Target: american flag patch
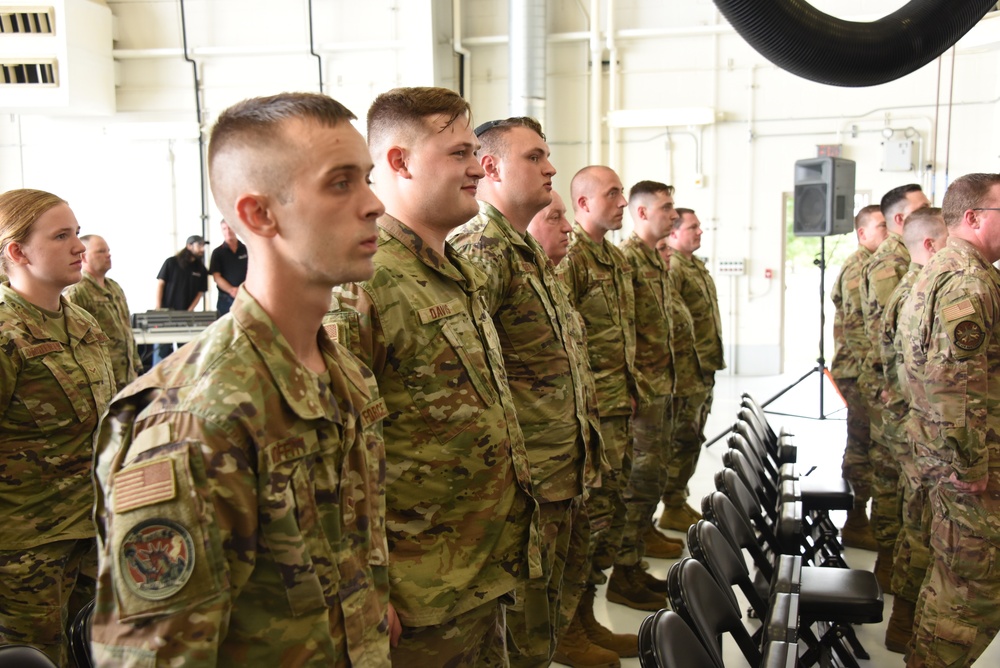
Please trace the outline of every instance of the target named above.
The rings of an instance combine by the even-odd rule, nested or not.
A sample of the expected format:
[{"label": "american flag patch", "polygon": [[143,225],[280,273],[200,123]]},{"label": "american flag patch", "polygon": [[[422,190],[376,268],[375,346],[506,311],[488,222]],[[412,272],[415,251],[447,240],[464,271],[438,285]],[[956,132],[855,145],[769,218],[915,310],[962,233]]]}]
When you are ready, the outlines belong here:
[{"label": "american flag patch", "polygon": [[340,342],[339,332],[339,328],[337,323],[328,323],[323,325],[326,332],[332,341],[336,342]]},{"label": "american flag patch", "polygon": [[121,513],[173,499],[176,495],[176,485],[171,459],[161,458],[130,467],[116,474],[113,479],[114,509],[115,513]]},{"label": "american flag patch", "polygon": [[948,322],[974,314],[975,310],[972,303],[968,298],[942,309],[943,318]]}]

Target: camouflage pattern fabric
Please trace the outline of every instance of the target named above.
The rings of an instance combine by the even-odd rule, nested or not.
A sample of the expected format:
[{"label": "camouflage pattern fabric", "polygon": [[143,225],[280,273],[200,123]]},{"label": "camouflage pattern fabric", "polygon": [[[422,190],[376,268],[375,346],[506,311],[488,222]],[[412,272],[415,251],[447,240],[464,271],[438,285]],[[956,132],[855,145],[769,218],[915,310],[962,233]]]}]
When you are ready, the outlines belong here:
[{"label": "camouflage pattern fabric", "polygon": [[866,504],[871,497],[871,468],[869,454],[871,447],[869,410],[862,399],[856,378],[836,378],[837,389],[844,399],[847,407],[847,416],[846,420],[847,438],[842,464],[842,476],[851,483],[855,498],[855,505]]},{"label": "camouflage pattern fabric", "polygon": [[631,416],[615,416],[601,419],[602,438],[606,446],[610,468],[602,477],[602,486],[591,489],[586,504],[592,530],[588,561],[591,565],[590,583],[595,584],[604,583],[603,571],[612,567],[621,544],[626,520],[626,510],[624,502],[624,492],[631,474],[633,449],[632,420]]},{"label": "camouflage pattern fabric", "polygon": [[484,272],[486,280],[482,293],[500,339],[507,378],[532,470],[532,484],[535,498],[540,502],[562,501],[582,494],[586,444],[601,437],[588,420],[585,385],[581,373],[584,352],[569,331],[572,326],[573,311],[541,246],[528,234],[519,234],[496,208],[486,202],[480,202],[480,214],[454,232],[449,242]]},{"label": "camouflage pattern fabric", "polygon": [[106,409],[115,391],[107,339],[91,315],[62,298],[60,314],[42,312],[24,299],[5,282],[0,282],[0,453],[0,523],[4,524],[0,551],[0,643],[22,643],[36,645],[64,666],[66,648],[62,622],[79,610],[72,600],[81,556],[72,556],[78,545],[91,546],[94,532],[91,516],[94,498],[91,480],[92,439],[100,414]]},{"label": "camouflage pattern fabric", "polygon": [[566,563],[555,558],[557,553],[567,554],[572,526],[572,499],[582,496],[588,443],[600,442],[599,426],[589,422],[584,373],[591,373],[586,367],[585,351],[571,332],[575,315],[543,249],[529,234],[519,234],[497,208],[481,200],[479,215],[453,232],[448,241],[482,271],[487,278],[482,293],[500,339],[507,378],[531,466],[532,488],[539,505],[543,577],[519,581],[515,605],[506,610],[512,666],[550,663],[560,633],[557,628],[563,583],[562,576]]},{"label": "camouflage pattern fabric", "polygon": [[862,361],[871,344],[865,333],[860,289],[862,268],[871,259],[871,254],[864,246],[859,246],[855,252],[845,261],[831,291],[831,299],[835,306],[835,313],[833,331],[835,350],[830,366],[831,375],[838,381],[843,378],[856,379],[859,375]]},{"label": "camouflage pattern fabric", "polygon": [[621,545],[616,562],[628,567],[640,563],[645,555],[643,536],[646,532],[667,481],[668,461],[673,435],[672,394],[675,388],[672,343],[673,324],[670,317],[671,288],[664,263],[658,252],[633,233],[620,247],[631,266],[636,306],[635,318],[636,340],[636,366],[640,395],[645,397],[633,420],[634,433],[632,467],[623,496],[626,509],[626,516]]},{"label": "camouflage pattern fabric", "polygon": [[869,460],[871,445],[869,405],[863,397],[857,381],[862,363],[871,344],[865,333],[860,287],[862,266],[871,258],[871,253],[860,245],[855,252],[845,261],[831,292],[831,298],[836,308],[833,330],[835,350],[830,369],[847,407],[847,437],[842,467],[843,476],[850,482],[854,491],[856,504],[867,503],[871,495],[871,468]]},{"label": "camouflage pattern fabric", "polygon": [[[906,428],[923,483],[929,487],[933,514],[931,537],[933,564],[918,600],[914,649],[909,666],[970,665],[991,640],[1000,625],[1000,608],[995,604],[1000,592],[997,548],[1000,544],[1000,324],[1000,274],[971,244],[951,236],[945,248],[933,255],[918,276],[899,314],[899,330],[910,410]],[[952,475],[965,482],[987,479],[987,489],[981,494],[961,494],[947,479]]]},{"label": "camouflage pattern fabric", "polygon": [[72,665],[65,631],[81,609],[94,598],[93,576],[96,572],[97,558],[93,539],[58,541],[35,547],[12,551],[0,551],[0,633],[0,644],[28,644],[41,650],[58,666]]},{"label": "camouflage pattern fabric", "polygon": [[122,389],[139,375],[143,374],[143,367],[134,338],[129,311],[124,292],[118,283],[105,276],[103,288],[93,277],[84,270],[81,281],[65,289],[63,293],[67,300],[86,310],[96,319],[102,330],[110,339],[109,351],[117,389]]},{"label": "camouflage pattern fabric", "polygon": [[694,256],[690,257],[676,251],[671,258],[669,277],[680,298],[687,306],[692,318],[695,345],[701,370],[706,374],[726,368],[721,339],[721,320],[715,284],[703,261]]},{"label": "camouflage pattern fabric", "polygon": [[329,314],[327,327],[359,354],[375,373],[388,413],[384,423],[387,475],[387,531],[390,554],[391,598],[404,626],[437,626],[513,591],[519,579],[542,576],[536,503],[533,499],[529,463],[504,370],[500,341],[481,294],[486,277],[448,244],[444,256],[425,245],[419,236],[398,220],[384,215],[379,221],[378,250],[374,258],[375,274],[371,280],[335,289],[336,300],[353,310]]},{"label": "camouflage pattern fabric", "polygon": [[571,536],[564,553],[557,553],[556,559],[565,563],[562,594],[557,629],[557,638],[562,637],[575,615],[591,574],[590,551],[592,528],[585,498],[579,497],[573,501]]},{"label": "camouflage pattern fabric", "polygon": [[639,401],[635,363],[635,301],[632,284],[631,267],[621,251],[604,239],[598,244],[591,240],[579,224],[575,222],[573,237],[566,256],[557,269],[567,288],[571,303],[581,315],[585,326],[590,365],[594,375],[601,418],[632,414],[633,401]]},{"label": "camouflage pattern fabric", "polygon": [[100,491],[96,514],[102,548],[92,646],[98,666],[279,666],[389,666],[387,552],[384,523],[385,473],[380,423],[386,412],[372,375],[354,356],[320,332],[319,343],[328,373],[315,374],[300,362],[281,333],[245,288],[240,289],[229,317],[223,318],[120,393],[100,427],[96,467]]},{"label": "camouflage pattern fabric", "polygon": [[506,668],[509,664],[506,642],[505,604],[511,603],[510,597],[504,596],[472,609],[438,625],[428,626],[404,626],[399,645],[392,649],[392,661],[395,666],[433,667]]},{"label": "camouflage pattern fabric", "polygon": [[[705,438],[703,433],[706,404],[712,388],[706,384],[706,374],[702,372],[695,345],[693,320],[689,308],[674,288],[670,299],[671,318],[673,325],[673,338],[674,364],[677,380],[676,390],[673,396],[673,436],[667,466],[667,477],[663,490],[662,499],[666,507],[678,508],[684,505],[688,496],[687,484],[696,467]],[[680,255],[675,253],[671,259],[671,264]]]}]

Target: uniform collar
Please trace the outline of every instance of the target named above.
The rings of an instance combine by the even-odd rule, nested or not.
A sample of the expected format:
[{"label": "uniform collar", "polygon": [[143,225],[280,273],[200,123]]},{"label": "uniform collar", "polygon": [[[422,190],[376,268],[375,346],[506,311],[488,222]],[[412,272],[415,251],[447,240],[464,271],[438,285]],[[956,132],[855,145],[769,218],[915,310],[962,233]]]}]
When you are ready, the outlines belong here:
[{"label": "uniform collar", "polygon": [[[0,287],[0,301],[9,304],[16,313],[20,321],[33,337],[39,340],[57,340],[41,325],[42,315],[38,309],[24,299],[6,282],[1,282]],[[77,310],[60,294],[60,301],[61,309],[65,317],[66,327],[71,343],[84,339],[93,327],[87,318],[81,317]]]},{"label": "uniform collar", "polygon": [[630,235],[628,240],[634,247],[638,248],[647,262],[661,270],[666,271],[665,263],[659,253],[655,248],[651,248],[633,231]]},{"label": "uniform collar", "polygon": [[[318,377],[306,368],[294,354],[283,336],[271,319],[244,287],[240,287],[230,312],[240,327],[247,332],[249,342],[263,363],[286,403],[297,416],[307,420],[325,418],[341,423],[340,410],[330,390],[320,383]],[[318,340],[325,359],[336,355],[334,345],[322,327],[318,331]]]},{"label": "uniform collar", "polygon": [[453,281],[461,284],[466,292],[471,293],[481,288],[485,283],[486,277],[450,245],[449,241],[445,243],[445,255],[443,256],[434,249],[426,245],[422,238],[402,222],[385,213],[377,222],[381,232],[396,240],[406,248],[423,264]]}]

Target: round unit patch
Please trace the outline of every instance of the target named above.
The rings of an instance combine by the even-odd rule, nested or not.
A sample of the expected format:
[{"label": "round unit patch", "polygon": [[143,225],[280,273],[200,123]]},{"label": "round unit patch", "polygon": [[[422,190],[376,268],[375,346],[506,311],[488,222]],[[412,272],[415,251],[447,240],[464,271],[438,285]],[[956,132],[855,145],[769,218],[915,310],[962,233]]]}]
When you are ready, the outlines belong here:
[{"label": "round unit patch", "polygon": [[963,350],[970,351],[978,349],[984,341],[984,333],[981,327],[976,323],[972,321],[963,321],[956,325],[954,331],[954,342],[956,346]]},{"label": "round unit patch", "polygon": [[163,518],[153,518],[139,523],[128,532],[121,545],[119,554],[122,579],[133,593],[145,600],[158,600],[168,598],[182,589],[193,573],[195,554],[191,535],[185,528],[174,522]]}]

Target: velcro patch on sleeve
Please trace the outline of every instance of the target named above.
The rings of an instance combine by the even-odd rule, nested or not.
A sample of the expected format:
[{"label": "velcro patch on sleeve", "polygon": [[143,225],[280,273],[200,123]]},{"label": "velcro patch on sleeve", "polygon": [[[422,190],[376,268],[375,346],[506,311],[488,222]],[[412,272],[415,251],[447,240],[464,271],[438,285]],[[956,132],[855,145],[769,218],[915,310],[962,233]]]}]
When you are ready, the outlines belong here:
[{"label": "velcro patch on sleeve", "polygon": [[323,327],[330,339],[335,342],[340,342],[339,327],[337,323],[328,323],[323,325]]},{"label": "velcro patch on sleeve", "polygon": [[112,485],[114,500],[114,512],[120,513],[174,499],[176,495],[176,483],[172,462],[169,458],[159,458],[130,467],[114,475]]},{"label": "velcro patch on sleeve", "polygon": [[975,309],[970,299],[965,299],[942,309],[942,315],[947,323],[975,314]]},{"label": "velcro patch on sleeve", "polygon": [[873,274],[873,280],[880,280],[888,278],[892,278],[896,277],[895,269],[891,266],[887,266],[880,269]]}]

